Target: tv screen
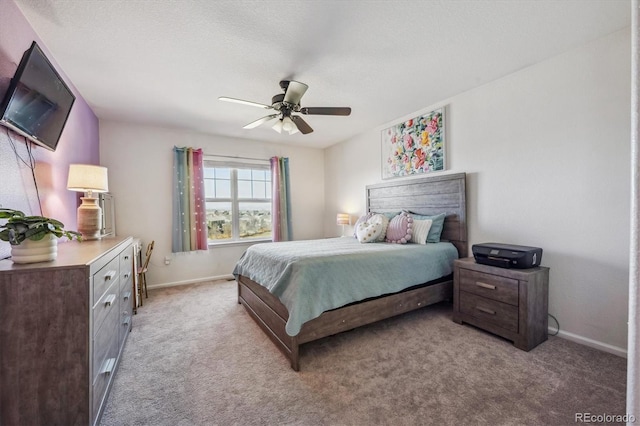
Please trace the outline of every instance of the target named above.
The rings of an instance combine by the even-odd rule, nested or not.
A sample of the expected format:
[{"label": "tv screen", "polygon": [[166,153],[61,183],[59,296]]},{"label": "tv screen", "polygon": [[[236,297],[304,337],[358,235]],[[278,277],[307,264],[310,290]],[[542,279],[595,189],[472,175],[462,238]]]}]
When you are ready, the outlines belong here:
[{"label": "tv screen", "polygon": [[36,143],[52,151],[55,150],[75,99],[74,95],[62,79],[34,40],[31,46],[24,54],[0,107],[0,123],[6,126]]}]

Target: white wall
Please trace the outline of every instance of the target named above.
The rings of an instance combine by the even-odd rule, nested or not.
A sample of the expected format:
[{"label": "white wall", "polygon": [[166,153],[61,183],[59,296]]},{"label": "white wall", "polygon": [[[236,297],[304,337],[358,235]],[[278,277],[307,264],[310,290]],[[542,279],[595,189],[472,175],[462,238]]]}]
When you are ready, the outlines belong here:
[{"label": "white wall", "polygon": [[483,86],[412,113],[325,151],[326,200],[325,235],[333,235],[335,212],[344,210],[358,215],[365,209],[364,186],[380,181],[380,131],[388,126],[440,106],[446,105],[447,172],[467,172],[467,213],[470,244],[493,241],[536,246],[544,248],[542,265],[550,267],[550,313],[559,319],[563,336],[622,355],[626,349],[630,218],[630,33],[626,29]]},{"label": "white wall", "polygon": [[[264,143],[254,140],[234,139],[189,132],[183,130],[146,126],[110,121],[100,121],[100,152],[101,164],[109,169],[109,190],[115,197],[117,235],[131,235],[141,238],[145,245],[155,239],[155,245],[147,279],[150,286],[155,286],[196,281],[212,277],[231,275],[234,265],[249,244],[215,247],[211,250],[171,255],[172,189],[173,146],[189,146],[203,149],[204,154],[237,156],[268,159],[273,156],[289,157],[290,163],[293,234],[295,239],[322,238],[323,230],[322,224],[324,211],[324,167],[322,151],[316,149]],[[165,255],[171,258],[170,266],[164,264]]]}]

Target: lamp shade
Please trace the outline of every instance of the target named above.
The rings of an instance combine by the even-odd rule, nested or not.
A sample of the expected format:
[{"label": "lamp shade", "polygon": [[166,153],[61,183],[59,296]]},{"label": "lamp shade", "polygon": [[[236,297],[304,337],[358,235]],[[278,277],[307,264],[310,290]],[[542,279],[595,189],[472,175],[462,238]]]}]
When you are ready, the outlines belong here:
[{"label": "lamp shade", "polygon": [[278,119],[272,128],[279,133],[281,133],[284,131],[291,135],[298,133],[299,131],[294,121],[288,116],[284,116],[283,118]]},{"label": "lamp shade", "polygon": [[[293,128],[287,132],[289,133],[287,134],[292,135],[298,133],[299,133],[299,131],[297,127],[294,122]],[[292,122],[293,124],[293,121]]]},{"label": "lamp shade", "polygon": [[351,223],[350,219],[350,215],[345,213],[338,213],[337,216],[337,224],[340,225],[350,225]]},{"label": "lamp shade", "polygon": [[287,116],[285,116],[282,121],[283,126],[282,128],[289,133],[295,129],[296,127],[291,118]]},{"label": "lamp shade", "polygon": [[95,165],[79,164],[70,164],[69,171],[67,189],[80,192],[108,192],[108,183],[107,168]]},{"label": "lamp shade", "polygon": [[279,133],[282,133],[283,127],[283,123],[281,119],[280,119],[276,121],[276,122],[272,127],[273,129]]}]

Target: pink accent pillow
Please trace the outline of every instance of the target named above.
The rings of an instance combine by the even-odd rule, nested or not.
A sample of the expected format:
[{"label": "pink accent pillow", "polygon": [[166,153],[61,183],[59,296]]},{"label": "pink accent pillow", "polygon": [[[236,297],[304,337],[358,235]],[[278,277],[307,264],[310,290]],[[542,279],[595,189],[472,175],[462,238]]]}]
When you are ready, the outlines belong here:
[{"label": "pink accent pillow", "polygon": [[413,219],[410,215],[403,211],[392,219],[391,219],[387,228],[386,237],[386,242],[404,244],[411,239],[413,224]]}]

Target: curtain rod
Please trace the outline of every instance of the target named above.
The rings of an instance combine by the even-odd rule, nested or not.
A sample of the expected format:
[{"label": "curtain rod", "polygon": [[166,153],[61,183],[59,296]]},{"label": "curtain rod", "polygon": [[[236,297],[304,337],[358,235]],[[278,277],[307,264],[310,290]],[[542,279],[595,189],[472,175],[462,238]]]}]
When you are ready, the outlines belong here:
[{"label": "curtain rod", "polygon": [[226,155],[212,154],[204,153],[205,156],[215,157],[230,158],[239,159],[250,160],[263,161],[267,162],[271,160],[270,159],[258,158],[247,157],[233,156]]}]

